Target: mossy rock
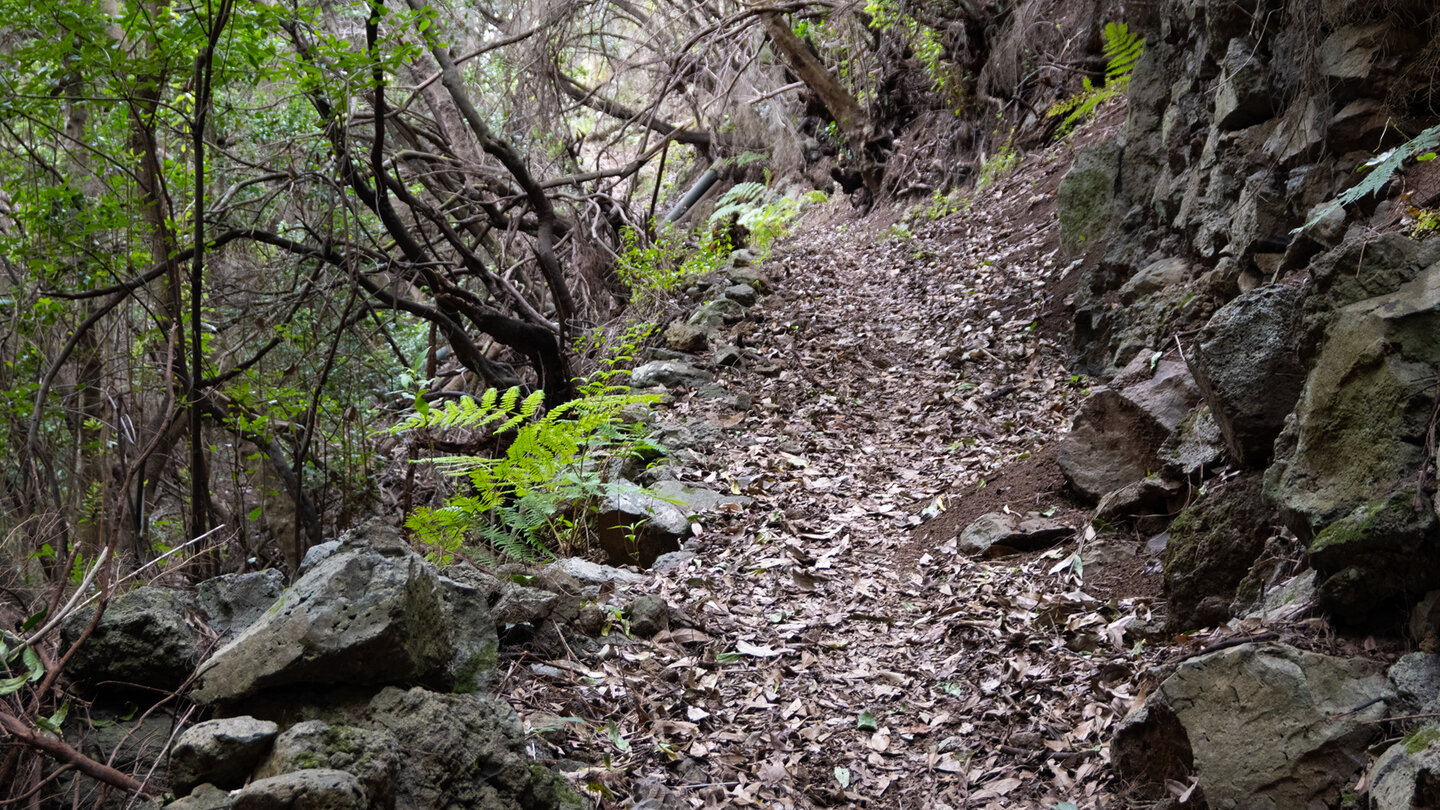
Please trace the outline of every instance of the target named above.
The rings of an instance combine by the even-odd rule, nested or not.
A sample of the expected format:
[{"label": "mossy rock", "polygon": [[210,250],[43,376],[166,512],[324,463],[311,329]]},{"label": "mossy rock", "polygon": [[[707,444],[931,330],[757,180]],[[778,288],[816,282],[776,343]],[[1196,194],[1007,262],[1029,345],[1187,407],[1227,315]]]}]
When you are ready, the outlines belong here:
[{"label": "mossy rock", "polygon": [[1109,141],[1077,151],[1071,167],[1062,180],[1057,195],[1061,250],[1068,257],[1078,256],[1089,250],[1109,230],[1112,206],[1120,173],[1122,149],[1114,141]]},{"label": "mossy rock", "polygon": [[1229,605],[1237,589],[1262,551],[1276,521],[1274,513],[1261,497],[1261,481],[1259,473],[1250,473],[1236,478],[1218,487],[1184,510],[1170,526],[1170,539],[1162,558],[1164,591],[1169,603],[1168,627],[1175,631],[1188,630],[1229,617],[1213,615],[1215,606]]},{"label": "mossy rock", "polygon": [[1387,499],[1365,504],[1319,532],[1309,546],[1311,564],[1320,576],[1319,597],[1321,608],[1343,619],[1360,620],[1377,610],[1440,586],[1440,549],[1436,542],[1436,518],[1427,498],[1422,500],[1423,510],[1415,509],[1415,492],[1413,488],[1402,488]]}]

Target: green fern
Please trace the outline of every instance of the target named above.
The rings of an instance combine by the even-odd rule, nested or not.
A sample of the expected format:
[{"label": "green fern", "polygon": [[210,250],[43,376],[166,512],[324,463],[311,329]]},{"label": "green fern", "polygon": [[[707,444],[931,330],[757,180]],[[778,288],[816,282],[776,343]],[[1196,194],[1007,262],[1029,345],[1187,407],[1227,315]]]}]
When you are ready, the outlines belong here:
[{"label": "green fern", "polygon": [[439,408],[421,407],[386,432],[396,434],[421,429],[451,430],[482,429],[510,440],[503,454],[496,457],[450,456],[424,460],[448,475],[466,479],[470,492],[450,498],[442,508],[417,508],[405,524],[439,562],[446,562],[465,546],[476,550],[474,540],[502,555],[529,561],[554,555],[563,530],[575,528],[567,513],[579,502],[606,494],[612,487],[602,475],[606,461],[636,450],[643,440],[623,415],[632,407],[654,403],[656,396],[632,394],[628,387],[596,382],[581,387],[581,395],[542,413],[543,393],[536,392],[522,398],[518,387],[502,392],[490,388],[477,400],[467,397]]},{"label": "green fern", "polygon": [[1103,54],[1107,60],[1107,67],[1105,79],[1107,88],[1116,86],[1121,90],[1129,82],[1133,69],[1143,55],[1145,40],[1129,30],[1125,23],[1113,22],[1107,24],[1103,30]]},{"label": "green fern", "polygon": [[1059,130],[1063,134],[1070,132],[1075,124],[1089,117],[1101,104],[1122,94],[1128,85],[1135,66],[1143,55],[1145,40],[1130,31],[1125,23],[1111,22],[1102,31],[1103,53],[1107,61],[1104,86],[1096,88],[1088,76],[1082,79],[1082,92],[1053,104],[1046,112],[1047,117],[1065,116]]},{"label": "green fern", "polygon": [[1337,208],[1356,202],[1369,195],[1378,193],[1412,155],[1418,161],[1434,160],[1440,144],[1440,124],[1422,132],[1413,139],[1378,156],[1362,165],[1358,170],[1369,172],[1361,182],[1343,192],[1326,205],[1316,211],[1310,220],[1290,233],[1295,234],[1313,226]]}]

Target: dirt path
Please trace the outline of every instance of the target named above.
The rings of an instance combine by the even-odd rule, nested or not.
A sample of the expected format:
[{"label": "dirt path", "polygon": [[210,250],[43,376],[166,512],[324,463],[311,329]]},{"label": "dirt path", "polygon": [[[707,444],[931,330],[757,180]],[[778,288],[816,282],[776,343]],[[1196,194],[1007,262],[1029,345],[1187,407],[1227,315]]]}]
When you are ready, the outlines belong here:
[{"label": "dirt path", "polygon": [[[617,646],[587,664],[592,678],[535,693],[531,708],[591,719],[589,744],[610,747],[610,767],[589,770],[595,784],[613,784],[616,808],[646,797],[647,779],[664,785],[694,806],[973,808],[992,806],[1094,806],[1111,790],[1102,742],[1135,698],[1134,630],[1148,619],[1145,600],[1102,601],[1086,593],[1073,540],[1041,553],[978,560],[956,554],[955,530],[982,510],[1040,511],[1085,526],[1044,465],[1083,392],[1062,367],[1063,265],[1047,257],[1050,220],[1029,182],[1047,177],[1041,169],[975,201],[970,210],[877,232],[876,224],[812,219],[766,267],[777,286],[737,329],[744,356],[737,368],[721,370],[721,384],[754,400],[747,412],[691,395],[666,408],[665,421],[707,422],[723,429],[703,453],[680,452],[678,478],[755,499],[750,509],[707,521],[687,569],[657,576],[652,588],[685,611],[696,632],[677,626],[653,645]],[[985,479],[1007,464],[1013,472],[992,490]]]}]

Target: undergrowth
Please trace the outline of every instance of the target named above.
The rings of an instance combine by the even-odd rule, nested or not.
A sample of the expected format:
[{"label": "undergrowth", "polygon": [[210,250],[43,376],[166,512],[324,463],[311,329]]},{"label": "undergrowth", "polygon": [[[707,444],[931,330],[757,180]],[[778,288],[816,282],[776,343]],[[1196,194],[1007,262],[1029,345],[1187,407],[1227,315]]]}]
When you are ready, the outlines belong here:
[{"label": "undergrowth", "polygon": [[1129,30],[1125,23],[1113,22],[1107,24],[1103,30],[1103,53],[1107,61],[1107,66],[1103,86],[1096,88],[1088,76],[1082,79],[1082,92],[1056,103],[1045,114],[1050,117],[1065,116],[1060,125],[1060,132],[1064,134],[1070,132],[1076,124],[1090,116],[1101,104],[1122,94],[1128,85],[1135,65],[1143,55],[1145,40]]},{"label": "undergrowth", "polygon": [[419,507],[404,523],[432,561],[446,565],[459,555],[536,561],[589,544],[589,518],[595,503],[609,495],[635,487],[612,476],[612,461],[658,453],[659,448],[647,440],[644,420],[637,418],[659,398],[634,392],[618,381],[630,373],[626,368],[636,347],[654,329],[648,323],[632,328],[602,360],[600,369],[579,387],[576,398],[546,410],[542,391],[523,396],[518,388],[486,390],[478,400],[468,397],[434,408],[417,399],[416,410],[387,431],[393,435],[414,431],[483,431],[506,442],[503,454],[493,457],[458,455],[420,460],[464,481],[465,491],[450,497],[439,508]]}]

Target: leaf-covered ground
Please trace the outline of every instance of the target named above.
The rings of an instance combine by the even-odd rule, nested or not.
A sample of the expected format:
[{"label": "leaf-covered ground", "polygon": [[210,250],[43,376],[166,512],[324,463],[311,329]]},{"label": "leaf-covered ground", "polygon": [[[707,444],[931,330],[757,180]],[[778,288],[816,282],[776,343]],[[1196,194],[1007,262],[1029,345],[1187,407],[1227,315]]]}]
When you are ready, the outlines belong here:
[{"label": "leaf-covered ground", "polygon": [[[505,689],[533,729],[553,729],[536,738],[537,755],[587,760],[579,783],[605,787],[601,806],[629,807],[663,785],[677,795],[664,806],[971,808],[1013,806],[1095,807],[1115,800],[1105,745],[1110,727],[1140,699],[1140,676],[1154,650],[1138,641],[1155,628],[1145,587],[1106,585],[1079,564],[1088,515],[1062,495],[1050,458],[1086,390],[1064,367],[1068,267],[1054,251],[1052,193],[1064,164],[1051,154],[951,211],[929,205],[857,219],[837,211],[812,217],[765,265],[776,287],[735,330],[743,356],[737,367],[718,370],[722,385],[753,400],[749,410],[682,393],[661,415],[664,422],[707,422],[721,428],[719,441],[676,458],[677,478],[756,500],[745,510],[705,519],[686,570],[655,575],[645,589],[662,595],[685,614],[653,642],[617,643],[566,662],[517,662]],[[1043,512],[1077,527],[1076,537],[1047,551],[980,560],[956,554],[954,531],[975,514],[1005,509]]]}]

